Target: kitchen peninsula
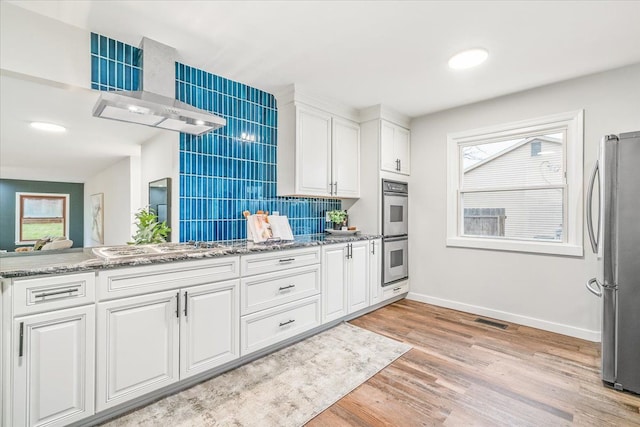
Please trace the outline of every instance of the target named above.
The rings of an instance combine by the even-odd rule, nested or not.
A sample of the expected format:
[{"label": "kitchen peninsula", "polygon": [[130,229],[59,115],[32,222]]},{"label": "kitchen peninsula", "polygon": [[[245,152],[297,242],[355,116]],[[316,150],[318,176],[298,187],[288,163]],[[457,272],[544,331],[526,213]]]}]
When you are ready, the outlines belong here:
[{"label": "kitchen peninsula", "polygon": [[[98,422],[241,365],[324,330],[404,297],[408,290],[407,285],[380,287],[381,241],[378,235],[335,236],[322,235],[296,236],[295,241],[257,244],[245,240],[208,243],[173,243],[154,245],[105,247],[31,256],[6,255],[0,258],[2,289],[3,379],[5,397],[11,402],[9,425],[20,425],[49,420],[55,425]],[[54,414],[39,406],[36,395],[56,402]],[[37,370],[46,365],[48,374]]]}]

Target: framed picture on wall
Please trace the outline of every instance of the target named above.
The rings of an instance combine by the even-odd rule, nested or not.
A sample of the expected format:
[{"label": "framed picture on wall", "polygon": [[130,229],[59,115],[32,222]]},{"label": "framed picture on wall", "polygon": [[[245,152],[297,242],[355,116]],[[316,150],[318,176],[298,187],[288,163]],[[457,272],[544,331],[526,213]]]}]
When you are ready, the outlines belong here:
[{"label": "framed picture on wall", "polygon": [[104,244],[104,193],[98,193],[90,196],[91,208],[92,221],[91,228],[91,234],[92,240],[96,243],[100,244]]}]

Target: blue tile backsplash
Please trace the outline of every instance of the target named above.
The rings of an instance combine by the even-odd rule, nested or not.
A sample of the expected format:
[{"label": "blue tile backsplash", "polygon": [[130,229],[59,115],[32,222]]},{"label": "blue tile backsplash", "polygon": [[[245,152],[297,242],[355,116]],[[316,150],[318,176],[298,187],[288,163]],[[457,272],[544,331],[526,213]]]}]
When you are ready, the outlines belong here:
[{"label": "blue tile backsplash", "polygon": [[[198,137],[180,133],[180,240],[221,240],[246,238],[246,222],[242,215],[243,210],[278,212],[289,217],[294,234],[310,234],[324,232],[326,210],[341,209],[341,201],[332,199],[276,197],[277,108],[274,96],[267,92],[176,62],[176,99],[208,111],[227,119],[227,126]],[[91,34],[92,88],[100,90],[137,90],[141,74],[139,49],[96,34]]]},{"label": "blue tile backsplash", "polygon": [[91,33],[91,88],[104,91],[111,90],[138,90],[141,79],[141,52],[139,48],[93,33]]}]

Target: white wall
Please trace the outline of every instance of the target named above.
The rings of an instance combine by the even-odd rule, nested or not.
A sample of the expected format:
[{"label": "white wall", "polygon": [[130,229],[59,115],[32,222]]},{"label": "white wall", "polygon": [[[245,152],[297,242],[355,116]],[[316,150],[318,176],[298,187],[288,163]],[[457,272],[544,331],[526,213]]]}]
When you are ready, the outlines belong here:
[{"label": "white wall", "polygon": [[168,224],[172,230],[170,239],[174,242],[179,242],[179,134],[175,133],[164,132],[157,137],[143,144],[141,150],[141,196],[143,206],[149,205],[149,195],[148,188],[149,182],[169,177],[172,181],[171,196],[171,224]]},{"label": "white wall", "polygon": [[91,234],[92,213],[90,195],[100,193],[104,193],[104,245],[123,245],[130,241],[135,229],[133,225],[135,212],[142,207],[140,185],[140,156],[133,156],[124,159],[98,173],[84,183],[84,198],[85,202],[84,215],[84,247],[100,246],[100,244],[92,240]]},{"label": "white wall", "polygon": [[585,109],[584,174],[584,188],[588,183],[589,175],[596,159],[599,140],[605,134],[640,130],[640,64],[543,87],[414,119],[411,126],[412,138],[412,174],[410,178],[410,204],[409,210],[410,236],[409,263],[411,283],[409,298],[593,340],[599,340],[601,301],[585,290],[584,282],[598,274],[600,265],[585,239],[584,257],[568,257],[446,247],[446,159],[447,133],[460,131],[581,109]]}]

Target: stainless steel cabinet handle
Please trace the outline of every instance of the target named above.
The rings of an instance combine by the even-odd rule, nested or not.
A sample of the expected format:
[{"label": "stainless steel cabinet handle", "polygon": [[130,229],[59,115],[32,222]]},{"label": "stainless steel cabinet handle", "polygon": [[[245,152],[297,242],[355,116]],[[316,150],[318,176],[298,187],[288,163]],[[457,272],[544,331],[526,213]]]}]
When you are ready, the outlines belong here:
[{"label": "stainless steel cabinet handle", "polygon": [[372,249],[371,254],[374,254],[375,256],[375,241],[370,242],[372,243]]},{"label": "stainless steel cabinet handle", "polygon": [[401,159],[398,159],[398,171],[401,171]]},{"label": "stainless steel cabinet handle", "polygon": [[[598,297],[602,297],[602,287],[600,283],[598,282],[597,278],[592,278],[585,285],[588,290],[592,293]],[[594,283],[597,287],[597,289],[596,290],[593,286]]]},{"label": "stainless steel cabinet handle", "polygon": [[594,233],[593,221],[592,214],[592,200],[593,192],[595,184],[596,176],[598,177],[598,187],[600,192],[599,167],[599,161],[597,160],[593,170],[591,176],[587,193],[587,204],[586,208],[587,224],[587,228],[592,248],[594,253],[598,253],[599,242],[598,242],[600,230],[600,222],[598,217],[598,225],[597,232]]},{"label": "stainless steel cabinet handle", "polygon": [[24,332],[24,322],[21,322],[19,328],[19,357],[23,357],[23,352]]},{"label": "stainless steel cabinet handle", "polygon": [[176,295],[176,309],[175,314],[176,312],[176,317],[178,318],[180,317],[179,313],[180,305],[180,292],[177,292]]},{"label": "stainless steel cabinet handle", "polygon": [[296,321],[293,319],[292,319],[288,320],[289,321],[279,323],[280,328],[281,327],[292,323]]},{"label": "stainless steel cabinet handle", "polygon": [[286,263],[295,261],[295,258],[288,258],[286,259],[280,259],[279,262],[282,263]]},{"label": "stainless steel cabinet handle", "polygon": [[331,181],[329,184],[329,194],[332,195],[333,195],[333,184]]},{"label": "stainless steel cabinet handle", "polygon": [[71,294],[75,292],[78,292],[78,288],[71,288],[73,289],[68,289],[59,291],[51,292],[45,292],[38,294],[35,295],[36,298],[45,298],[49,296],[59,295],[64,294]]},{"label": "stainless steel cabinet handle", "polygon": [[337,192],[338,184],[337,180],[334,184],[334,195],[337,195],[338,191]]},{"label": "stainless steel cabinet handle", "polygon": [[392,290],[395,292],[396,292],[402,289],[401,287],[397,287]]},{"label": "stainless steel cabinet handle", "polygon": [[290,284],[290,285],[282,287],[279,287],[279,291],[281,291],[293,288],[296,286],[294,284]]},{"label": "stainless steel cabinet handle", "polygon": [[184,305],[184,314],[186,318],[188,315],[188,300],[187,296],[188,294],[186,290],[184,293],[185,304]]}]

